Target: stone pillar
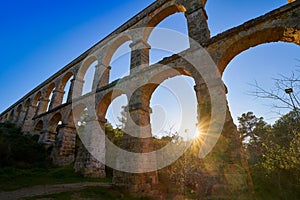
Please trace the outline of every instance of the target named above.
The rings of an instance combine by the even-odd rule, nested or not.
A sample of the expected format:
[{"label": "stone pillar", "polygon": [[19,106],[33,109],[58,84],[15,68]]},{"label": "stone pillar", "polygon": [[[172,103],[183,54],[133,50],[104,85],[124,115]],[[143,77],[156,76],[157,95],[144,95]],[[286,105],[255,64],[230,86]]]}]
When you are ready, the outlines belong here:
[{"label": "stone pillar", "polygon": [[18,118],[18,113],[15,111],[13,114],[12,118],[12,122],[15,123],[16,123],[16,122]]},{"label": "stone pillar", "polygon": [[[208,27],[207,20],[208,18],[206,12],[203,7],[198,5],[199,6],[189,8],[185,14],[188,24],[188,31],[189,37],[200,44],[207,41],[210,37],[210,31]],[[192,45],[192,42],[189,43]]]},{"label": "stone pillar", "polygon": [[83,87],[84,83],[84,80],[77,78],[75,80],[75,78],[71,80],[71,82],[70,89],[68,94],[67,103],[68,103],[72,102],[72,98],[77,98],[81,96],[82,96]]},{"label": "stone pillar", "polygon": [[14,112],[10,112],[8,119],[8,121],[13,122],[15,117]]},{"label": "stone pillar", "polygon": [[56,133],[52,132],[48,130],[45,129],[41,131],[41,134],[39,138],[38,142],[41,143],[45,144],[47,148],[48,147],[54,145],[56,136]]},{"label": "stone pillar", "polygon": [[[75,163],[74,168],[76,172],[80,172],[82,174],[86,177],[99,178],[105,178],[106,176],[105,168],[105,164],[99,161],[101,160],[105,160],[105,132],[100,130],[101,126],[101,121],[94,119],[88,119],[86,123],[85,127],[83,127],[83,131],[78,133],[80,136],[81,141],[83,141],[79,148]],[[96,157],[92,156],[96,154]]]},{"label": "stone pillar", "polygon": [[49,110],[51,110],[56,107],[62,104],[63,99],[65,92],[65,91],[57,89],[56,88],[53,92],[52,98],[51,101],[49,108]]},{"label": "stone pillar", "polygon": [[[247,162],[242,147],[242,143],[238,133],[237,132],[237,128],[233,122],[229,109],[227,104],[226,111],[226,117],[223,129],[217,143],[209,154],[200,161],[204,163],[202,170],[202,176],[205,177],[205,186],[207,191],[206,197],[210,199],[251,199],[254,193],[253,186]],[[207,131],[210,121],[215,119],[211,119],[211,107],[209,91],[204,83],[198,83],[195,87],[198,103],[198,125],[203,133]]]},{"label": "stone pillar", "polygon": [[25,116],[23,126],[22,128],[23,132],[27,133],[31,131],[32,131],[33,127],[32,128],[34,121],[32,120],[36,112],[37,108],[37,106],[30,105],[27,110],[27,112]]},{"label": "stone pillar", "polygon": [[16,110],[15,109],[14,115],[12,119],[12,120],[13,123],[17,123],[19,117],[19,113],[21,112],[19,112]]},{"label": "stone pillar", "polygon": [[210,121],[211,113],[211,105],[209,92],[207,87],[205,83],[197,83],[194,87],[195,92],[196,94],[198,106],[197,104],[197,116],[198,122],[197,126],[201,131],[202,132],[207,132],[209,125],[208,121]]},{"label": "stone pillar", "polygon": [[[131,100],[126,110],[128,112],[128,116],[124,131],[124,134],[121,146],[121,148],[131,152],[140,153],[147,153],[153,151],[152,134],[151,132],[150,119],[151,108],[143,101],[143,95],[137,94]],[[157,195],[158,189],[158,176],[157,171],[145,173],[128,173],[114,170],[113,180],[113,184],[123,187],[128,191],[134,195],[142,195],[153,196]],[[145,159],[143,159],[143,155],[140,155],[140,158],[135,158],[141,161],[137,163],[128,163],[129,158],[122,158],[118,157],[117,162],[117,166],[119,166],[131,164],[130,169],[136,172],[140,171],[140,169],[145,169],[148,167],[144,165],[157,165],[156,161],[145,162]]]},{"label": "stone pillar", "polygon": [[141,69],[141,67],[150,65],[149,64],[149,52],[151,47],[150,46],[148,43],[141,39],[134,41],[131,45],[130,43],[131,53],[131,62],[130,67],[131,73],[133,70],[137,70]]},{"label": "stone pillar", "polygon": [[36,111],[36,116],[37,116],[47,111],[47,108],[50,100],[44,97],[42,97],[39,99],[39,103]]},{"label": "stone pillar", "polygon": [[100,88],[104,86],[109,84],[109,77],[111,68],[110,66],[106,67],[106,66],[102,64],[97,64],[99,65],[95,66],[95,73],[92,90],[95,91]]},{"label": "stone pillar", "polygon": [[17,124],[22,127],[24,122],[24,120],[26,113],[26,109],[25,111],[23,107],[20,112],[17,120]]},{"label": "stone pillar", "polygon": [[69,165],[74,162],[75,158],[75,154],[76,136],[76,128],[72,126],[64,125],[63,125],[59,127],[56,141],[54,147],[52,151],[52,155],[51,156],[53,160],[53,164],[59,166],[65,166]]},{"label": "stone pillar", "polygon": [[6,122],[8,119],[7,113],[6,115],[2,116],[2,122]]}]

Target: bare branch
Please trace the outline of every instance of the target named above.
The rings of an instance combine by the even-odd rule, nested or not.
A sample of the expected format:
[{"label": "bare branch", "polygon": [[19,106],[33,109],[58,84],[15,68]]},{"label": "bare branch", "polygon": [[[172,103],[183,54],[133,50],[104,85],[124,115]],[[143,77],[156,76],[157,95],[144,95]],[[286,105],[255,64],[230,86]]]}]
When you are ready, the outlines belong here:
[{"label": "bare branch", "polygon": [[[294,71],[296,72],[292,72],[290,76],[287,76],[280,74],[278,78],[273,78],[274,84],[274,88],[269,90],[266,89],[261,86],[257,83],[257,81],[256,80],[254,84],[248,84],[256,89],[255,90],[255,91],[250,92],[250,96],[251,95],[258,98],[265,99],[269,99],[275,102],[271,103],[271,107],[276,109],[278,110],[285,109],[289,109],[294,110],[299,108],[300,106],[300,75],[298,70]],[[290,88],[294,91],[293,92],[288,94],[284,91]]]}]

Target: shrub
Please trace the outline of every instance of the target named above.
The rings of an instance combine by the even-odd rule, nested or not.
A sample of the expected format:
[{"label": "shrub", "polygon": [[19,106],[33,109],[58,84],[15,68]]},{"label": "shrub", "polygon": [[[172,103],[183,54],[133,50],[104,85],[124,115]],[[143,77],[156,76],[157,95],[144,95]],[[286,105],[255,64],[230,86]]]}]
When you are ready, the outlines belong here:
[{"label": "shrub", "polygon": [[0,167],[5,167],[10,166],[20,168],[24,168],[43,167],[47,166],[49,162],[48,161],[49,159],[46,151],[42,144],[37,143],[36,139],[32,136],[28,135],[24,135],[21,131],[21,129],[14,124],[6,122],[7,123],[0,123]]}]

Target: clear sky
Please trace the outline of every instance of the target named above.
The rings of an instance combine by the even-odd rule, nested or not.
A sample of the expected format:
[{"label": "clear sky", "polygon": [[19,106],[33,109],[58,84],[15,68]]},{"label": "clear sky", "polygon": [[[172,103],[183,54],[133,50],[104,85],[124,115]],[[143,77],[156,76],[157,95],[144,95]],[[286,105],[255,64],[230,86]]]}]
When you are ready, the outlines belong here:
[{"label": "clear sky", "polygon": [[[78,56],[147,6],[155,0],[100,0],[81,1],[77,0],[46,0],[42,1],[32,0],[6,0],[1,2],[0,11],[1,23],[0,42],[1,46],[0,83],[0,113],[53,74]],[[234,59],[230,64],[224,75],[224,80],[229,90],[228,96],[231,110],[235,119],[243,113],[251,110],[259,116],[263,116],[270,121],[274,120],[270,107],[264,105],[269,102],[257,100],[245,93],[254,89],[248,85],[256,80],[268,89],[272,87],[271,78],[281,74],[289,74],[299,62],[294,59],[300,59],[300,48],[294,44],[276,43],[267,45],[262,45],[244,52]],[[208,22],[213,36],[248,20],[266,13],[287,3],[285,0],[254,0],[250,1],[232,0],[209,0],[206,7],[209,18]],[[183,16],[177,15],[164,21],[160,27],[172,28],[178,31],[185,33],[184,21],[178,22]]]}]

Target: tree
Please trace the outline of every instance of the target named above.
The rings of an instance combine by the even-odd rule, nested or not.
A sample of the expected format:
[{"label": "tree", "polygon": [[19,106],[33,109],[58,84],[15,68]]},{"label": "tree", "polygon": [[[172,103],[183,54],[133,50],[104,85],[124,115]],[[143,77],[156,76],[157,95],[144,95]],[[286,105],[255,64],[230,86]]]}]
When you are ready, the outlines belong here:
[{"label": "tree", "polygon": [[5,123],[0,123],[0,167],[7,167],[9,166],[19,168],[27,168],[40,167],[44,167],[49,165],[49,157],[46,150],[43,145],[38,143],[36,136],[25,135],[22,133],[20,128],[14,124],[7,122]]},{"label": "tree", "polygon": [[243,140],[245,151],[247,152],[249,165],[256,191],[258,195],[258,199],[297,199],[295,195],[300,195],[300,176],[300,124],[293,110],[277,120],[273,126],[269,125],[263,121],[263,118],[256,117],[252,112],[244,113],[239,119],[239,132],[244,140]]},{"label": "tree", "polygon": [[265,142],[264,147],[266,150],[265,158],[264,167],[272,172],[275,168],[288,170],[292,169],[300,172],[300,147],[297,145],[300,144],[300,123],[295,119],[295,115],[293,111],[283,116],[278,120],[275,123],[272,127],[272,131],[268,138],[268,141]]},{"label": "tree", "polygon": [[238,128],[238,132],[243,142],[243,145],[247,154],[248,158],[248,162],[253,165],[261,161],[263,156],[263,150],[262,146],[264,141],[264,138],[266,138],[268,133],[269,132],[271,127],[264,121],[262,117],[257,117],[252,113],[254,112],[250,112],[242,114],[242,116],[238,118],[239,123]]},{"label": "tree", "polygon": [[274,78],[274,86],[275,87],[270,90],[265,89],[256,82],[256,83],[252,85],[255,87],[255,91],[251,93],[252,95],[257,97],[260,98],[272,100],[273,102],[271,106],[274,108],[281,114],[282,109],[288,109],[293,110],[298,119],[300,116],[300,109],[299,111],[300,105],[300,70],[297,70],[294,72],[289,76],[280,75],[280,77],[278,78]]},{"label": "tree", "polygon": [[240,136],[242,140],[245,144],[254,143],[256,146],[258,143],[260,135],[261,137],[265,132],[266,127],[267,129],[267,124],[263,119],[263,117],[259,117],[259,118],[254,115],[253,112],[248,112],[243,114],[242,115],[242,116],[238,118],[239,123],[238,130],[240,134]]},{"label": "tree", "polygon": [[[249,139],[244,141],[244,146],[249,156],[249,162],[252,175],[257,191],[264,199],[268,198],[285,199],[297,199],[296,195],[300,197],[300,121],[300,70],[296,70],[289,76],[280,75],[279,78],[274,78],[274,87],[270,90],[264,88],[257,83],[253,84],[256,90],[251,94],[259,98],[268,99],[272,101],[271,106],[280,114],[280,118],[272,126],[264,124],[259,120],[262,118],[257,118],[248,113],[239,118],[240,125],[239,129],[241,136]],[[265,191],[271,191],[271,196],[264,196]],[[283,114],[286,110],[290,110],[290,112]]]}]

